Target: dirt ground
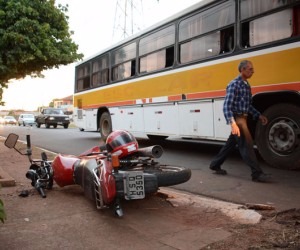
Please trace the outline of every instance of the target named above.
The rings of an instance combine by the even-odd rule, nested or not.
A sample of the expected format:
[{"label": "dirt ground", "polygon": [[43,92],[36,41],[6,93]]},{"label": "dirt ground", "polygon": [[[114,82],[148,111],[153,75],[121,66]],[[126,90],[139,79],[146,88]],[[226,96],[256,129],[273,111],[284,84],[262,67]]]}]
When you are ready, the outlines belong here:
[{"label": "dirt ground", "polygon": [[[142,210],[151,212],[150,218],[154,217],[158,215],[170,221],[180,221],[181,225],[201,227],[205,229],[223,229],[230,233],[228,236],[214,242],[203,247],[195,248],[190,247],[185,249],[253,249],[300,249],[300,208],[292,208],[286,211],[266,210],[257,211],[263,215],[261,222],[254,225],[239,224],[218,212],[209,210],[186,206],[178,207],[174,206],[168,201],[168,197],[161,192],[155,195],[151,196],[144,200],[136,201],[124,201],[123,204],[127,217],[133,217],[136,212]],[[0,197],[3,201],[8,218],[3,225],[0,221],[0,229],[1,249],[38,249],[31,245],[25,247],[29,236],[24,233],[17,239],[15,235],[18,230],[17,218],[30,217],[31,213],[38,213],[40,217],[35,220],[43,220],[47,215],[40,211],[46,203],[50,212],[51,206],[59,216],[60,220],[65,217],[63,210],[68,208],[73,209],[84,205],[86,210],[92,209],[94,205],[86,201],[79,186],[72,186],[65,188],[60,188],[55,184],[53,190],[46,192],[50,195],[45,199],[40,198],[36,191],[31,186],[29,180],[24,177],[29,165],[26,156],[22,156],[13,150],[6,149],[3,145],[3,141],[0,141],[0,160],[2,169],[17,181],[15,187],[2,187],[0,191]],[[128,219],[118,222],[110,217],[114,215],[109,211],[105,211],[96,219],[107,225],[111,223],[121,225]],[[57,243],[48,239],[54,233],[48,233],[47,239],[42,239],[40,244],[44,246],[59,247],[61,244],[57,238]],[[51,225],[44,223],[38,223],[30,229],[33,232],[42,231],[47,224],[50,230]],[[23,199],[19,196],[22,190],[29,190],[29,196]],[[34,158],[39,158],[39,149],[34,149]],[[3,241],[7,240],[7,248],[3,248]],[[71,249],[83,249],[79,242],[77,247]],[[39,237],[35,236],[34,240],[36,245],[39,240]],[[94,224],[92,218],[90,225],[92,232]],[[78,225],[85,215],[81,215]],[[71,222],[65,222],[72,228]],[[184,249],[184,247],[179,247],[171,249]],[[96,249],[91,246],[84,249]],[[138,221],[144,221],[140,216]],[[143,249],[137,246],[133,249]],[[64,232],[66,237],[68,228]],[[154,233],[152,237],[158,237]],[[54,224],[52,229],[57,228]],[[24,248],[17,248],[21,245]],[[149,223],[145,219],[144,223]],[[122,249],[126,249],[125,244]],[[79,236],[76,240],[80,241]],[[69,249],[67,245],[65,249]],[[88,219],[88,212],[86,219]]]}]

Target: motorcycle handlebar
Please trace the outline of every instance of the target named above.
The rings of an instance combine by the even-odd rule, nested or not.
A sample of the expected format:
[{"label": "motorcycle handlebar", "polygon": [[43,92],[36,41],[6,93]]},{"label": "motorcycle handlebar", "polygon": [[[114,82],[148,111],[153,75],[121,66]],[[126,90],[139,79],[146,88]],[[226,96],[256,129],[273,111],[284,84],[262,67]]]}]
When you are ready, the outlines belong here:
[{"label": "motorcycle handlebar", "polygon": [[31,144],[30,135],[26,135],[27,147],[27,148],[31,148]]},{"label": "motorcycle handlebar", "polygon": [[153,145],[155,146],[151,146],[143,148],[138,149],[138,155],[141,156],[145,157],[160,158],[162,156],[163,152],[163,148],[159,145]]},{"label": "motorcycle handlebar", "polygon": [[30,162],[32,162],[32,158],[31,157],[32,153],[31,148],[31,144],[30,135],[28,134],[26,135],[27,147],[27,155],[29,159]]}]

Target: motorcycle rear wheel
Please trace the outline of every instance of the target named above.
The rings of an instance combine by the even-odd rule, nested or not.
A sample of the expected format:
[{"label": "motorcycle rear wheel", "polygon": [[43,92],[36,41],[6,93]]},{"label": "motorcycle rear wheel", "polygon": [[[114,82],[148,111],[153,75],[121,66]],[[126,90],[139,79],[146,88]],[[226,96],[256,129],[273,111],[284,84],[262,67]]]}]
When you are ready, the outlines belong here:
[{"label": "motorcycle rear wheel", "polygon": [[155,167],[151,168],[148,167],[144,168],[144,172],[147,173],[155,174],[157,176],[158,184],[159,187],[163,187],[177,185],[188,181],[191,177],[191,170],[184,167],[177,166],[163,165],[156,165]]}]

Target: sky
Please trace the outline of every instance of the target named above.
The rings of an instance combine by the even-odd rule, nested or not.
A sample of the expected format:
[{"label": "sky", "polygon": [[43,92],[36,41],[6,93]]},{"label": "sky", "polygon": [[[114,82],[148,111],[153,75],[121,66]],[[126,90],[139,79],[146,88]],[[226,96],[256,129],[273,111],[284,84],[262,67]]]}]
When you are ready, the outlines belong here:
[{"label": "sky", "polygon": [[[123,26],[124,15],[120,11],[125,5],[125,0],[56,0],[57,4],[68,5],[69,27],[74,33],[72,37],[73,41],[79,46],[78,52],[84,54],[84,59],[92,56],[104,49],[121,40],[124,36],[120,27]],[[6,106],[0,106],[0,110],[21,109],[28,111],[33,111],[42,106],[48,106],[53,99],[66,97],[72,95],[74,87],[75,66],[78,62],[63,66],[58,69],[48,70],[43,72],[45,78],[36,78],[26,77],[26,79],[10,81],[7,89],[4,89],[3,100]],[[132,2],[136,11],[133,11],[135,30],[148,27],[202,0],[127,0],[128,3]],[[130,8],[126,13],[130,14]],[[132,32],[131,28],[128,32]]]}]

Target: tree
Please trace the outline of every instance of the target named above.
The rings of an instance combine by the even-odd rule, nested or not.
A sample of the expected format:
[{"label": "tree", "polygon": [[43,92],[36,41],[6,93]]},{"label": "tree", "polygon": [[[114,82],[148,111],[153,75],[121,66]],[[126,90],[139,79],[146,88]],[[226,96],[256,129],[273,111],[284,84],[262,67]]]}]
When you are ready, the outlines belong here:
[{"label": "tree", "polygon": [[0,105],[5,105],[2,101],[3,88],[6,88],[10,79],[21,79],[28,75],[34,77],[43,77],[42,71],[54,68],[59,68],[60,65],[67,65],[78,60],[83,58],[83,54],[77,54],[78,46],[72,40],[71,36],[74,31],[69,31],[68,18],[67,14],[69,6],[55,5],[55,0],[0,0]]}]

